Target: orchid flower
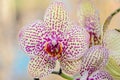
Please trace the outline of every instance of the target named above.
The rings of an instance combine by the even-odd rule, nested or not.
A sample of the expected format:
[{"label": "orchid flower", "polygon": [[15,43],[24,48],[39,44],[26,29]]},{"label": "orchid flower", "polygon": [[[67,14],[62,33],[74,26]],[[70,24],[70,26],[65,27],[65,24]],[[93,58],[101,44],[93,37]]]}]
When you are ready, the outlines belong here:
[{"label": "orchid flower", "polygon": [[113,80],[111,76],[105,71],[103,69],[107,62],[108,57],[109,53],[107,49],[103,46],[99,45],[95,46],[94,46],[88,49],[84,55],[82,61],[82,65],[80,70],[78,74],[74,76],[74,80]]},{"label": "orchid flower", "polygon": [[[120,30],[118,29],[111,30],[107,30],[108,26],[114,15],[116,15],[119,11],[120,13],[120,8],[118,9],[109,16],[106,20],[103,26],[104,27],[100,26],[99,21],[99,19],[97,11],[95,10],[93,5],[87,0],[81,0],[78,10],[78,16],[79,24],[86,28],[90,35],[90,38],[92,46],[97,45],[100,44],[98,42],[100,42],[101,45],[108,49],[109,53],[108,63],[106,68],[107,70],[112,76],[113,78],[114,76],[115,80],[120,80],[120,60],[119,62],[120,58]],[[96,43],[96,39],[97,41],[97,44]],[[102,78],[102,75],[101,76]]]},{"label": "orchid flower", "polygon": [[43,77],[49,74],[54,70],[56,63],[57,59],[60,63],[60,66],[63,71],[69,74],[75,74],[79,69],[78,65],[79,66],[81,66],[81,58],[86,50],[88,49],[89,45],[89,35],[85,28],[81,27],[80,27],[77,25],[73,24],[63,2],[58,0],[55,0],[47,9],[44,16],[44,20],[43,21],[41,20],[36,21],[31,24],[25,26],[20,30],[19,35],[19,41],[20,45],[24,52],[28,54],[29,55],[31,59],[28,66],[28,72],[33,76],[31,77],[37,78],[37,77],[41,79]]}]

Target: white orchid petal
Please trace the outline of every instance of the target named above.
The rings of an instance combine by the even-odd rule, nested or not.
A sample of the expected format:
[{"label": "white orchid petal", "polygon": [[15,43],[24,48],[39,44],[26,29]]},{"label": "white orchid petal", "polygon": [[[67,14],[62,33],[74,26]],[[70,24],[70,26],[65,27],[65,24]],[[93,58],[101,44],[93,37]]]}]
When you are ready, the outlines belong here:
[{"label": "white orchid petal", "polygon": [[80,71],[81,75],[83,72],[87,70],[89,73],[90,74],[95,71],[101,68],[103,68],[103,66],[105,66],[108,59],[108,50],[104,47],[100,45],[96,45],[98,46],[94,46],[89,49],[88,50],[84,55],[82,63],[82,66]]},{"label": "white orchid petal", "polygon": [[64,72],[70,75],[74,75],[80,70],[82,61],[81,59],[76,59],[78,60],[64,60],[60,61],[60,64],[61,68],[63,71]]},{"label": "white orchid petal", "polygon": [[107,65],[106,69],[107,69],[109,73],[111,73],[112,76],[116,79],[116,78],[120,79],[119,75],[120,77],[120,32],[119,32],[116,30],[109,30],[105,33],[104,37],[104,41],[103,39],[105,45],[109,50],[110,54],[109,59],[109,63]]},{"label": "white orchid petal", "polygon": [[47,35],[45,34],[48,34],[46,30],[47,30],[46,26],[43,21],[38,20],[34,22],[33,23],[26,26],[21,29],[19,33],[18,40],[22,49],[30,56],[34,56],[39,54],[43,54],[39,52],[42,51],[43,49],[44,40],[43,42],[45,36]]},{"label": "white orchid petal", "polygon": [[[85,28],[77,26],[79,25],[74,25],[74,28],[73,28],[68,32],[66,38],[65,36],[66,40],[66,44],[63,43],[65,50],[63,52],[62,59],[78,59],[83,56],[83,55],[85,52],[89,47],[89,39],[90,37],[88,33],[85,29]],[[68,35],[68,39],[67,37]]]},{"label": "white orchid petal", "polygon": [[88,80],[113,80],[113,79],[110,74],[102,70],[97,70],[96,72],[92,73],[90,77],[89,76]]},{"label": "white orchid petal", "polygon": [[44,16],[44,20],[47,25],[47,27],[49,27],[51,31],[55,31],[56,33],[60,31],[61,32],[66,32],[71,26],[71,21],[70,23],[69,15],[67,11],[64,3],[62,3],[64,2],[60,0],[56,0],[48,7]]},{"label": "white orchid petal", "polygon": [[55,60],[53,60],[49,57],[45,55],[41,56],[37,56],[33,58],[32,57],[29,63],[28,70],[28,72],[31,74],[29,75],[33,75],[31,76],[35,78],[38,77],[36,78],[41,78],[45,76],[46,76],[52,72],[55,67]]}]

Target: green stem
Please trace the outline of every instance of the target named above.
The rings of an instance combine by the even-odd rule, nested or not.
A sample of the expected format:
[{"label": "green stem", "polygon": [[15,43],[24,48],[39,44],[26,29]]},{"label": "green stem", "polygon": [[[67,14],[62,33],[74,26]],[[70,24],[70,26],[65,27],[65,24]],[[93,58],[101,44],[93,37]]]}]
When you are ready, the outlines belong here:
[{"label": "green stem", "polygon": [[107,30],[108,26],[110,23],[112,19],[116,14],[120,12],[120,8],[116,10],[105,20],[105,22],[103,26],[103,32],[105,32]]},{"label": "green stem", "polygon": [[[73,78],[67,75],[62,72],[61,67],[59,71],[60,72],[54,71],[53,70],[52,74],[55,74],[60,76],[65,79],[69,80],[73,80]],[[38,78],[34,78],[34,80],[41,80]]]},{"label": "green stem", "polygon": [[119,32],[120,32],[120,29],[114,29]]},{"label": "green stem", "polygon": [[73,80],[73,78],[63,73],[60,75],[60,76],[68,80]]},{"label": "green stem", "polygon": [[60,70],[59,72],[54,71],[53,73],[52,71],[52,74],[56,74],[60,76],[65,79],[69,80],[73,80],[73,78],[63,73],[61,69]]},{"label": "green stem", "polygon": [[52,74],[56,74],[60,76],[65,79],[69,80],[73,80],[73,78],[63,73],[59,74],[59,72],[52,72]]},{"label": "green stem", "polygon": [[104,34],[108,28],[109,25],[112,19],[116,14],[120,12],[120,8],[119,8],[116,10],[109,16],[108,17],[105,21],[103,27],[103,32],[101,36],[101,42],[102,44]]}]

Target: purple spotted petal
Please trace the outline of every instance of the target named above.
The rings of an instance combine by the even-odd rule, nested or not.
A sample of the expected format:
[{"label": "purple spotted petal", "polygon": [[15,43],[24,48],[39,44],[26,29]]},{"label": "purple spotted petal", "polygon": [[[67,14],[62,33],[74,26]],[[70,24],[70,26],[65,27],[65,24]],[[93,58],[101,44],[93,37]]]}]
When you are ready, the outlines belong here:
[{"label": "purple spotted petal", "polygon": [[91,76],[87,79],[90,80],[113,80],[113,79],[110,74],[104,71],[100,70],[99,70],[91,74]]},{"label": "purple spotted petal", "polygon": [[72,60],[64,60],[60,61],[60,66],[63,71],[64,72],[70,75],[74,75],[79,71],[80,71],[82,61],[81,57],[80,59]]},{"label": "purple spotted petal", "polygon": [[55,60],[53,60],[50,58],[48,58],[50,57],[46,55],[42,55],[40,56],[36,56],[33,58],[31,58],[31,59],[28,66],[28,71],[32,77],[37,78],[41,78],[45,76],[46,76],[52,72],[55,67]]},{"label": "purple spotted petal", "polygon": [[[85,27],[90,34],[91,37],[91,44],[97,44],[99,42],[98,38],[99,39],[101,32],[100,22],[98,13],[94,6],[92,4],[89,0],[81,0],[78,8],[78,18],[80,26],[81,26]],[[92,38],[94,38],[94,43],[93,43],[93,39]]]},{"label": "purple spotted petal", "polygon": [[45,23],[46,21],[47,27],[49,27],[51,31],[55,31],[57,34],[60,30],[61,33],[62,31],[62,33],[67,31],[71,26],[70,24],[71,24],[69,17],[69,15],[64,4],[61,0],[55,0],[48,8],[46,11],[44,18]]},{"label": "purple spotted petal", "polygon": [[43,21],[39,21],[39,20],[34,22],[33,23],[23,27],[20,31],[19,33],[19,37],[17,38],[19,38],[19,42],[22,49],[30,56],[38,55],[39,54],[43,54],[39,52],[43,50],[43,45],[45,42],[44,41],[44,37],[48,35],[46,34],[48,34],[46,30],[47,30],[47,29]]},{"label": "purple spotted petal", "polygon": [[104,65],[105,67],[108,57],[108,50],[106,48],[99,45],[95,46],[94,46],[89,49],[84,55],[82,63],[82,66],[80,72],[81,75],[84,71],[88,71],[88,74],[90,74],[95,71],[101,68],[103,68]]},{"label": "purple spotted petal", "polygon": [[82,27],[80,27],[76,25],[74,25],[74,28],[69,31],[65,37],[66,40],[62,41],[65,43],[63,43],[65,50],[63,52],[62,59],[78,59],[83,56],[84,52],[89,48],[89,37],[90,37],[87,31]]}]

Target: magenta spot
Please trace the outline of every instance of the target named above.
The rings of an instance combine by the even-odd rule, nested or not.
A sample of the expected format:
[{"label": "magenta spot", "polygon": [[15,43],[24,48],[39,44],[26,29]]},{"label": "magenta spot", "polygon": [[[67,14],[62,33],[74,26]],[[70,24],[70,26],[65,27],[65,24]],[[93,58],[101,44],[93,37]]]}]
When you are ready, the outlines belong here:
[{"label": "magenta spot", "polygon": [[26,51],[28,52],[32,52],[34,50],[34,46],[26,46]]},{"label": "magenta spot", "polygon": [[39,42],[35,47],[35,49],[39,51],[43,50],[43,46],[45,42]]}]

